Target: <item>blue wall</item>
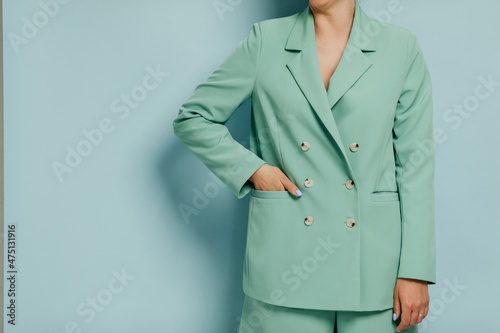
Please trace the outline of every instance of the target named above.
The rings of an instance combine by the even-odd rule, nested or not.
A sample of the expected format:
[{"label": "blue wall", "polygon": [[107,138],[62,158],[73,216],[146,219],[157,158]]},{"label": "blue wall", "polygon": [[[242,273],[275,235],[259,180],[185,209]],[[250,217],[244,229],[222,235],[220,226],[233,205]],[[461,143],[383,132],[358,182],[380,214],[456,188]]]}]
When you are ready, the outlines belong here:
[{"label": "blue wall", "polygon": [[[250,32],[253,22],[288,15],[304,9],[308,1],[223,0],[63,1],[56,7],[53,1],[4,0],[5,142],[5,232],[15,225],[16,243],[16,326],[5,323],[5,332],[162,332],[236,332],[243,299],[241,284],[245,243],[248,196],[238,201],[174,135],[171,126],[180,106],[204,80]],[[498,41],[500,2],[492,0],[399,0],[359,1],[367,14],[410,29],[417,34],[433,79],[436,130],[442,131],[442,140],[436,143],[436,223],[438,242],[438,283],[430,288],[432,300],[429,315],[420,326],[421,332],[498,332],[494,295],[498,295],[500,211],[497,190],[500,186],[498,149],[500,142],[497,132],[500,119],[500,45]],[[236,139],[248,146],[250,102],[244,103],[227,124]],[[204,201],[196,201],[200,193],[215,193]],[[187,216],[181,213],[188,206],[194,214]],[[489,95],[477,98],[477,88]]]}]

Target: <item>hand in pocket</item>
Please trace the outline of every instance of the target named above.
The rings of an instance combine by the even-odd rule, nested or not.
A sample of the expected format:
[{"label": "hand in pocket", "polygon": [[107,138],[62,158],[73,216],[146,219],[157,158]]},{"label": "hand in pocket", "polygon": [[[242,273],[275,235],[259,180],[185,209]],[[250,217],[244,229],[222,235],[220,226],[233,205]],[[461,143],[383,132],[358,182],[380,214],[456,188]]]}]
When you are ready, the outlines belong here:
[{"label": "hand in pocket", "polygon": [[287,190],[293,195],[297,197],[301,196],[302,194],[299,188],[293,183],[290,180],[283,172],[280,168],[270,165],[266,163],[259,168],[249,179],[253,183],[256,190],[265,191],[283,191]]}]

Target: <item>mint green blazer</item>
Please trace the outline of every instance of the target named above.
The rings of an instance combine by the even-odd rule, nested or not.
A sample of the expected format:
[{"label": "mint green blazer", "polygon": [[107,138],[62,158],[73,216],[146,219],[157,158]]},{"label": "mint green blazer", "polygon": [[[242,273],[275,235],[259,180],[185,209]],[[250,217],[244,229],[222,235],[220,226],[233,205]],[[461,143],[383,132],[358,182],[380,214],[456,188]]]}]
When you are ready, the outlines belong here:
[{"label": "mint green blazer", "polygon": [[[354,19],[347,46],[326,90],[321,79],[314,28],[314,19],[309,7],[291,16],[265,20],[255,23],[250,33],[207,80],[197,86],[192,95],[181,107],[173,125],[174,134],[240,199],[249,193],[248,231],[243,271],[243,290],[247,295],[272,304],[311,309],[365,311],[392,308],[396,278],[413,278],[435,284],[434,170],[433,111],[431,81],[426,63],[415,34],[407,29],[369,18],[356,2]],[[298,198],[286,191],[257,191],[248,179],[264,163],[279,167],[304,194]],[[233,139],[225,124],[237,108],[250,97],[252,102],[249,150]]]}]

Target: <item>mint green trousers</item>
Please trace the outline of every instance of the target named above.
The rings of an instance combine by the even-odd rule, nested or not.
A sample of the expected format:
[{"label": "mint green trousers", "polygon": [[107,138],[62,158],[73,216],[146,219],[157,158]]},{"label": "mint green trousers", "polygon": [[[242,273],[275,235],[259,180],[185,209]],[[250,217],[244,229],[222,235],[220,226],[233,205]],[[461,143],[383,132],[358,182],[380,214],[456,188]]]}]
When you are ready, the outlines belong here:
[{"label": "mint green trousers", "polygon": [[[243,309],[238,333],[350,333],[394,333],[399,323],[399,318],[395,321],[392,320],[393,314],[393,308],[379,311],[367,311],[363,312],[345,311],[337,311],[317,310],[285,307],[269,304],[255,299],[245,295]],[[418,333],[418,326],[413,326],[400,332],[404,333]]]}]

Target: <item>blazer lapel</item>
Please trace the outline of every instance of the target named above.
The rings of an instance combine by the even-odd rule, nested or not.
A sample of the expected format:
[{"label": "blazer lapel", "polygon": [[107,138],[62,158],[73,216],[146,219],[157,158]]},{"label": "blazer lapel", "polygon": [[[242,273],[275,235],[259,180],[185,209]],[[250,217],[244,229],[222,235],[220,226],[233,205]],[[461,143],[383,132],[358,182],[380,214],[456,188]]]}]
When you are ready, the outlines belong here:
[{"label": "blazer lapel", "polygon": [[[334,73],[330,79],[328,94],[329,103],[331,109],[338,101],[352,86],[372,65],[371,60],[366,56],[364,52],[376,51],[374,39],[368,35],[372,31],[369,26],[370,22],[368,18],[359,6],[357,0],[351,31],[346,47],[339,63]],[[368,32],[363,33],[364,30]]]},{"label": "blazer lapel", "polygon": [[373,39],[361,33],[367,18],[356,1],[356,5],[351,32],[346,48],[334,73],[330,80],[328,94],[324,87],[320,72],[315,33],[314,18],[309,6],[299,14],[287,40],[285,48],[288,51],[299,51],[286,65],[306,98],[340,149],[348,165],[351,175],[353,175],[352,169],[346,154],[342,140],[332,112],[333,106],[366,71],[372,64],[369,58],[364,55],[363,51],[375,51],[375,45]]}]

